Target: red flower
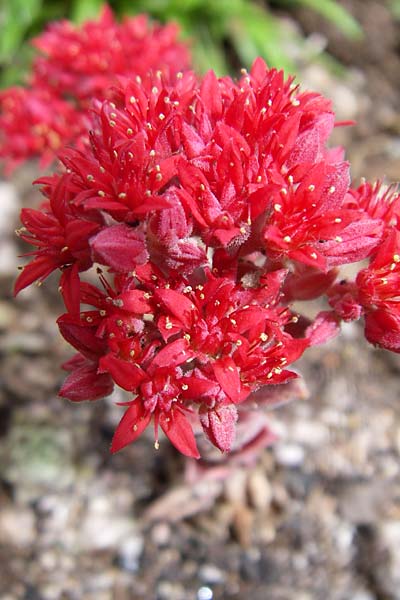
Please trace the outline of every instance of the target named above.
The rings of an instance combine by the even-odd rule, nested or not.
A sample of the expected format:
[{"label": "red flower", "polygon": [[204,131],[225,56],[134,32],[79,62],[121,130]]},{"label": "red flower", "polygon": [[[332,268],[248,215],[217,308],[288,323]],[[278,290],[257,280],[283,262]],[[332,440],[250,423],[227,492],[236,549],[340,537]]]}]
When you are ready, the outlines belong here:
[{"label": "red flower", "polygon": [[45,32],[34,39],[32,43],[40,52],[33,65],[33,86],[50,87],[63,97],[71,97],[81,102],[91,102],[93,98],[104,98],[105,91],[121,76],[127,77],[144,76],[151,70],[159,70],[174,73],[188,68],[190,59],[187,47],[177,41],[178,29],[174,24],[163,26],[150,23],[146,16],[126,17],[120,24],[116,21],[110,8],[106,5],[97,20],[88,20],[79,27],[66,20],[53,22]]},{"label": "red flower", "polygon": [[69,315],[63,315],[58,320],[58,325],[62,335],[79,353],[62,365],[65,370],[70,371],[70,375],[65,380],[58,394],[73,401],[95,400],[111,393],[115,384],[109,374],[98,374],[99,360],[106,350],[107,344],[96,336],[96,326],[88,317],[82,319]]},{"label": "red flower", "polygon": [[[100,224],[94,220],[90,220],[90,215],[81,213],[75,210],[71,202],[71,195],[68,189],[68,175],[41,180],[48,185],[45,193],[50,193],[50,202],[45,203],[41,210],[29,209],[22,209],[21,216],[23,227],[19,232],[20,238],[38,248],[26,254],[36,256],[33,260],[24,267],[15,284],[15,295],[35,281],[41,282],[57,268],[62,269],[61,291],[68,309],[79,312],[79,285],[78,272],[88,269],[92,264],[90,249],[88,239],[100,228]],[[100,214],[93,218],[101,219]]]},{"label": "red flower", "polygon": [[397,186],[393,185],[389,186],[384,185],[379,181],[373,184],[369,182],[363,181],[358,188],[351,190],[346,199],[346,206],[350,208],[355,208],[364,210],[370,217],[381,220],[384,225],[386,233],[387,228],[394,227],[399,229],[400,223],[400,198]]},{"label": "red flower", "polygon": [[187,69],[190,61],[188,49],[177,41],[178,28],[172,24],[165,26],[150,23],[145,15],[126,18],[121,24],[116,21],[110,8],[105,6],[98,20],[87,21],[79,27],[65,20],[52,23],[47,31],[34,39],[33,44],[40,53],[34,60],[29,83],[26,88],[11,88],[0,93],[0,159],[4,160],[6,172],[11,172],[19,163],[38,156],[43,167],[55,160],[56,155],[62,146],[73,143],[81,147],[89,127],[88,111],[96,99],[101,100],[110,95],[110,87],[118,82],[120,78],[145,76],[149,70],[164,72],[166,77],[171,77],[179,71]]},{"label": "red flower", "polygon": [[64,144],[77,140],[86,130],[89,123],[84,114],[79,114],[73,105],[57,95],[46,87],[39,86],[31,89],[13,87],[0,92],[0,158],[5,164],[6,174],[10,172],[21,163],[34,156],[40,158],[40,166],[45,167],[54,161],[55,156]]},{"label": "red flower", "polygon": [[[121,83],[95,108],[89,148],[64,150],[60,155],[68,173],[43,181],[49,202],[39,211],[23,211],[22,219],[28,232],[21,237],[35,245],[34,258],[17,280],[16,291],[58,268],[67,312],[59,320],[60,333],[81,354],[66,365],[71,371],[60,392],[72,400],[95,399],[111,390],[113,381],[132,395],[113,439],[112,452],[134,441],[153,420],[157,447],[159,426],[182,454],[199,457],[193,429],[203,431],[208,441],[223,452],[266,445],[271,438],[263,420],[255,429],[253,417],[246,418],[250,401],[269,397],[267,386],[281,386],[281,398],[298,373],[287,369],[312,345],[324,343],[339,333],[341,320],[352,320],[365,314],[367,339],[393,351],[400,350],[399,277],[399,232],[397,228],[398,197],[369,186],[349,190],[349,169],[340,149],[327,149],[327,141],[335,122],[330,103],[316,93],[300,93],[291,81],[259,60],[237,82],[209,73],[200,81],[189,71],[172,79],[157,73]],[[322,311],[311,320],[294,311],[295,300],[309,300],[326,295],[333,309]],[[340,266],[367,258],[372,262],[351,283],[340,280]],[[99,262],[99,286],[82,280],[82,273]],[[236,425],[243,429],[247,424],[253,431],[236,439]]]},{"label": "red flower", "polygon": [[359,272],[356,281],[359,301],[365,311],[365,335],[370,342],[395,352],[400,352],[400,231],[392,229],[375,256],[369,267]]}]

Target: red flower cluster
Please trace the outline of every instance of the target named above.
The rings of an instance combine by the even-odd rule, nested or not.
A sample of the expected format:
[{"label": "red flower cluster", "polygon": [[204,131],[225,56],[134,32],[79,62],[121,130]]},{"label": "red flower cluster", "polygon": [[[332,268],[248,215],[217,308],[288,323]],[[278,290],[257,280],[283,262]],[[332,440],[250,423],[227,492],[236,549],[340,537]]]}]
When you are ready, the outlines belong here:
[{"label": "red flower cluster", "polygon": [[365,318],[365,334],[368,341],[395,352],[400,352],[400,196],[395,188],[386,188],[378,184],[373,185],[364,182],[357,190],[353,190],[349,196],[348,202],[349,206],[360,208],[373,218],[380,220],[382,232],[380,244],[374,249],[369,266],[359,272],[354,282],[347,282],[343,281],[331,287],[328,294],[330,304],[341,318],[346,321],[357,319],[363,314]]},{"label": "red flower cluster", "polygon": [[[36,246],[33,260],[24,268],[16,283],[16,292],[58,268],[61,272],[60,288],[68,311],[58,319],[61,334],[79,353],[64,366],[70,372],[60,394],[74,401],[94,400],[110,393],[114,383],[133,394],[112,441],[114,452],[136,439],[153,419],[157,446],[159,426],[183,455],[199,457],[192,426],[201,426],[210,442],[225,452],[234,447],[235,425],[241,407],[271,397],[269,386],[288,382],[298,375],[287,368],[311,345],[323,342],[338,334],[340,319],[354,319],[365,313],[368,340],[400,352],[398,195],[365,184],[355,190],[349,190],[349,169],[340,149],[328,149],[326,144],[335,122],[330,102],[316,93],[302,92],[279,72],[256,60],[249,75],[245,72],[238,82],[209,73],[200,81],[191,73],[178,74],[173,82],[159,73],[128,81],[112,91],[93,117],[90,151],[67,150],[60,156],[67,172],[40,180],[48,200],[41,210],[24,209],[22,238]],[[319,314],[312,323],[294,311],[294,301],[311,299],[327,294],[333,308]],[[370,264],[353,283],[335,284],[339,265],[370,259]],[[97,264],[98,286],[83,274]]]},{"label": "red flower cluster", "polygon": [[0,93],[0,159],[4,160],[8,172],[27,159],[40,157],[42,167],[54,161],[57,151],[66,144],[75,143],[88,130],[87,111],[94,98],[102,100],[106,97],[107,89],[121,78],[142,76],[150,70],[160,69],[164,72],[173,75],[179,70],[188,68],[190,60],[188,49],[177,41],[178,28],[172,24],[165,26],[149,24],[147,17],[143,15],[132,18],[125,18],[122,23],[117,23],[110,9],[106,7],[97,21],[87,21],[80,28],[65,20],[53,23],[47,31],[33,40],[33,46],[40,52],[33,63],[32,74],[27,88],[13,87]]}]

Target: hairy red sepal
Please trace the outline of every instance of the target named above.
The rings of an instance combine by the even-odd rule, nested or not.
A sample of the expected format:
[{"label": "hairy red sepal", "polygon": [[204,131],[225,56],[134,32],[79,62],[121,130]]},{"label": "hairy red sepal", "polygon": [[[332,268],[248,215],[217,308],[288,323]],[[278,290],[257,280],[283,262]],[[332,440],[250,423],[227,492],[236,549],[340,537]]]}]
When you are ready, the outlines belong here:
[{"label": "hairy red sepal", "polygon": [[93,260],[110,267],[117,271],[124,272],[132,271],[137,265],[144,264],[148,258],[148,253],[146,247],[143,233],[124,224],[120,224],[105,228],[90,240],[90,244],[92,249]]},{"label": "hairy red sepal", "polygon": [[200,421],[204,431],[212,443],[223,452],[228,452],[231,450],[235,437],[235,425],[238,418],[237,408],[231,405],[220,406],[210,410],[204,410],[199,412]]}]

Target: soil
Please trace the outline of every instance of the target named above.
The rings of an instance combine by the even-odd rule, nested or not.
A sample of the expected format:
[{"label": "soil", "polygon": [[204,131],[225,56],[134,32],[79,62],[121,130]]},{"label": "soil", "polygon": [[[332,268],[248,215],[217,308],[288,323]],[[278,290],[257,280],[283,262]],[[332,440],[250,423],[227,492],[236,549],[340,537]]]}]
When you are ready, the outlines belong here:
[{"label": "soil", "polygon": [[[1,183],[0,238],[0,599],[9,600],[400,600],[400,417],[399,390],[400,356],[372,348],[363,339],[362,323],[346,325],[341,336],[323,348],[314,348],[297,365],[309,387],[310,397],[270,412],[270,422],[280,439],[262,455],[256,464],[245,467],[204,468],[201,473],[163,441],[157,453],[150,438],[145,437],[112,458],[107,449],[122,410],[115,405],[119,393],[104,401],[74,405],[56,397],[64,373],[57,366],[70,356],[70,350],[58,335],[55,320],[62,310],[55,280],[49,280],[44,289],[32,288],[13,300],[11,290],[15,272],[15,255],[21,250],[8,230],[16,225],[19,206],[36,205],[38,198],[28,185],[35,177],[35,166],[17,172],[12,183]],[[400,89],[399,25],[390,17],[384,2],[373,0],[353,0],[345,3],[360,19],[369,35],[357,48],[308,12],[300,11],[298,17],[304,32],[323,31],[330,51],[348,66],[340,78],[317,64],[303,64],[298,80],[332,97],[341,118],[356,118],[359,126],[338,131],[338,141],[347,146],[355,178],[387,175],[392,181],[400,178],[400,120],[397,111]]]}]

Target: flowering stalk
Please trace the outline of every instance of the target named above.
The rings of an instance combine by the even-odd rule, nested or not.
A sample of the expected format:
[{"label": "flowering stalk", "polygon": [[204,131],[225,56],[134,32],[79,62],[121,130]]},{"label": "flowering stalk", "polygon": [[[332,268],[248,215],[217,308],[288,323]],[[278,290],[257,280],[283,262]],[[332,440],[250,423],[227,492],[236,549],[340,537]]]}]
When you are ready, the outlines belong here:
[{"label": "flowering stalk", "polygon": [[[161,428],[176,448],[189,457],[200,457],[193,430],[202,429],[208,441],[225,453],[235,448],[236,423],[246,427],[245,409],[254,402],[267,404],[285,399],[298,375],[290,366],[311,346],[325,342],[339,333],[341,320],[353,320],[365,315],[367,340],[390,350],[400,352],[400,316],[398,291],[400,271],[399,197],[395,191],[368,184],[350,190],[349,166],[340,148],[328,149],[327,141],[336,121],[330,102],[314,92],[301,92],[295,84],[259,60],[236,82],[228,77],[217,79],[212,71],[200,80],[192,72],[179,73],[172,79],[157,73],[121,82],[93,112],[89,150],[69,149],[59,154],[66,171],[40,180],[46,201],[40,210],[23,209],[21,238],[36,246],[16,283],[16,293],[58,269],[66,311],[57,321],[62,335],[79,353],[63,366],[69,373],[59,393],[73,401],[94,400],[112,392],[114,382],[132,395],[112,440],[113,453],[135,440],[153,422],[157,447]],[[332,309],[320,312],[312,322],[296,312],[295,300],[309,300],[326,295]],[[339,266],[364,260],[369,262],[353,282],[340,282]],[[97,267],[98,283],[89,282],[84,272]],[[271,437],[260,427],[248,443]]]}]

